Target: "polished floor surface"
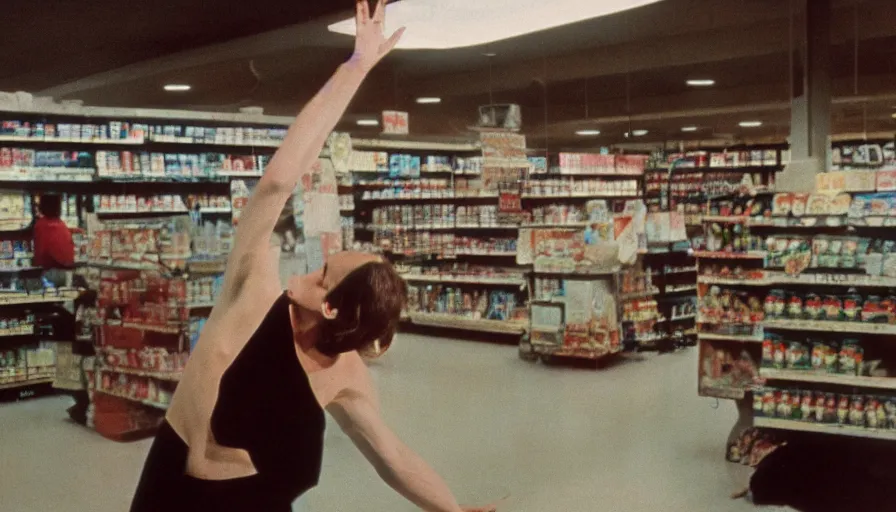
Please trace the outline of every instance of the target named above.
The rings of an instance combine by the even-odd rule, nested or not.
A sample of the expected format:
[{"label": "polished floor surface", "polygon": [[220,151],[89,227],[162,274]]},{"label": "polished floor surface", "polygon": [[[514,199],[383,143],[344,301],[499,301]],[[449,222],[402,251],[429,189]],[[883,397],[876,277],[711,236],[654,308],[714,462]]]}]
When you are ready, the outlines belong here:
[{"label": "polished floor surface", "polygon": [[[734,404],[696,397],[696,349],[668,355],[643,355],[602,370],[547,367],[521,361],[512,347],[402,334],[386,357],[371,366],[382,396],[384,415],[399,435],[441,473],[462,502],[477,505],[508,497],[501,510],[509,512],[648,511],[747,511],[756,508],[746,502],[729,500],[730,492],[745,486],[749,471],[723,461],[724,441],[734,420]],[[116,444],[66,420],[67,398],[55,397],[0,405],[0,510],[7,512],[125,512],[150,442]],[[333,424],[328,427],[322,483],[296,505],[296,511],[386,512],[415,510],[381,483],[347,438]]]}]

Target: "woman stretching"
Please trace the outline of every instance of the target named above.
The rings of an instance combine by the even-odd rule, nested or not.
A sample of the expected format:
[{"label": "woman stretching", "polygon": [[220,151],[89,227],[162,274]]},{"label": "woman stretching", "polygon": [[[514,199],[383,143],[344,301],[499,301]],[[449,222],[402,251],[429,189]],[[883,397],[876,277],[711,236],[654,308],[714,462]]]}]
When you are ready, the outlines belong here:
[{"label": "woman stretching", "polygon": [[333,255],[321,271],[291,279],[285,292],[280,289],[276,252],[268,249],[275,222],[302,175],[311,169],[326,140],[368,72],[393,49],[401,36],[401,29],[387,40],[383,34],[385,0],[380,0],[372,18],[367,0],[357,1],[357,36],[354,54],[298,116],[256,188],[243,214],[226,270],[224,287],[189,361],[170,408],[151,449],[130,511],[135,512],[249,512],[288,512],[295,499],[317,484],[321,467],[326,408],[388,484],[405,497],[426,511],[458,512],[462,510],[441,478],[427,464],[400,442],[382,420],[370,378],[359,352],[383,352],[391,342],[407,293],[403,281],[388,264],[371,255],[347,252]]}]

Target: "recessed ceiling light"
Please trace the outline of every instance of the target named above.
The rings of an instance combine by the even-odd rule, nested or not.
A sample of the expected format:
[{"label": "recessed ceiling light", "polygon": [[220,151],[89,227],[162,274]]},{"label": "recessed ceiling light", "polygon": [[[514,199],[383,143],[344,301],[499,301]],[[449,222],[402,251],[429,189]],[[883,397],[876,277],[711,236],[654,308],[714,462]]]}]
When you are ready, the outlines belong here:
[{"label": "recessed ceiling light", "polygon": [[707,87],[715,85],[715,81],[711,79],[690,79],[686,82],[688,86],[699,87]]},{"label": "recessed ceiling light", "polygon": [[416,102],[419,104],[437,104],[441,103],[441,98],[437,97],[419,97],[421,98],[417,98]]},{"label": "recessed ceiling light", "polygon": [[486,57],[492,58],[497,56],[497,53],[491,52],[484,52],[482,55]]},{"label": "recessed ceiling light", "polygon": [[638,130],[634,130],[631,132],[633,136],[643,136],[649,134],[648,130],[640,129]]},{"label": "recessed ceiling light", "polygon": [[684,126],[686,127],[682,127],[681,130],[683,132],[695,132],[699,129],[695,126]]},{"label": "recessed ceiling light", "polygon": [[359,126],[379,126],[379,121],[375,119],[360,119],[355,123]]},{"label": "recessed ceiling light", "polygon": [[580,136],[597,136],[601,134],[600,130],[591,129],[587,129],[585,130],[580,130],[576,131],[576,134]]},{"label": "recessed ceiling light", "polygon": [[894,119],[896,119],[896,113],[892,114],[891,113],[891,117]]},{"label": "recessed ceiling light", "polygon": [[[390,27],[407,27],[408,29],[396,47],[402,49],[445,49],[476,46],[549,29],[603,16],[653,3],[660,0],[611,0],[593,1],[571,0],[554,0],[548,3],[541,0],[486,1],[478,0],[404,0],[388,4],[386,18]],[[330,31],[355,36],[356,20],[352,17],[328,26]]]},{"label": "recessed ceiling light", "polygon": [[191,86],[184,84],[168,84],[164,86],[164,90],[170,92],[183,92],[191,90]]},{"label": "recessed ceiling light", "polygon": [[749,128],[762,126],[763,123],[760,121],[743,121],[739,123],[739,127]]}]

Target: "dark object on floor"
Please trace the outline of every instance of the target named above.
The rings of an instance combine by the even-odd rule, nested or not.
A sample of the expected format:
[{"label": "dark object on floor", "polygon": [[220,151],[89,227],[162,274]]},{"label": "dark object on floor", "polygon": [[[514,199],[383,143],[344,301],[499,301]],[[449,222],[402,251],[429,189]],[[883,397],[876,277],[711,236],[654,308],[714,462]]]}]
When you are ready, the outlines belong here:
[{"label": "dark object on floor", "polygon": [[866,443],[861,440],[828,436],[792,440],[775,450],[759,463],[750,481],[750,490],[753,503],[759,505],[780,505],[789,506],[801,512],[830,512],[894,510],[894,490],[896,486],[896,468],[892,465],[893,449],[884,443]]},{"label": "dark object on floor", "polygon": [[75,403],[75,404],[66,410],[73,422],[83,425],[87,425],[87,413],[89,406],[89,400],[87,391],[77,391],[72,393]]}]

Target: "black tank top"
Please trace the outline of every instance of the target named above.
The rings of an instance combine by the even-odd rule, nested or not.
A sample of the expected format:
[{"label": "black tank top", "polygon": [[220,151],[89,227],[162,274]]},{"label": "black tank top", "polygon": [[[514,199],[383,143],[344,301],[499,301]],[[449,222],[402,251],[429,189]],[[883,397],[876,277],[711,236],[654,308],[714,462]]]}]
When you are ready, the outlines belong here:
[{"label": "black tank top", "polygon": [[222,446],[246,450],[258,472],[258,477],[270,492],[289,503],[318,483],[322,460],[325,416],[312,390],[308,377],[298,359],[295,349],[290,313],[290,301],[284,292],[276,301],[258,328],[230,367],[223,374],[219,389],[219,396],[211,418],[211,429],[217,443]]}]

